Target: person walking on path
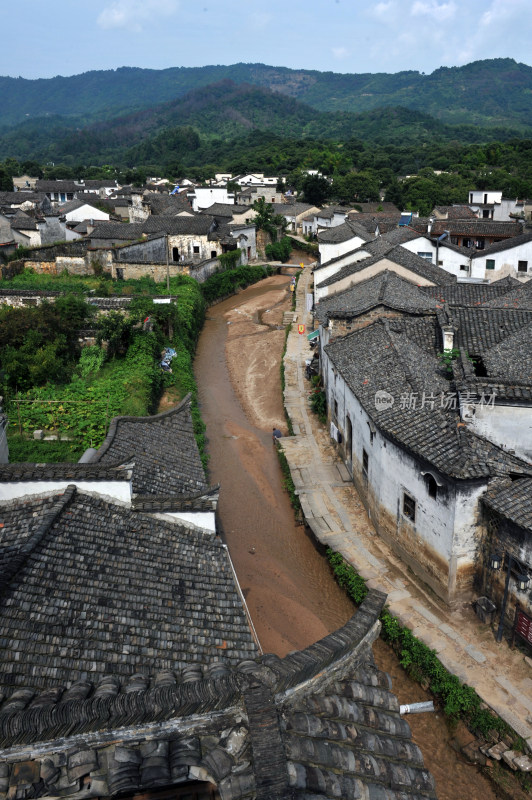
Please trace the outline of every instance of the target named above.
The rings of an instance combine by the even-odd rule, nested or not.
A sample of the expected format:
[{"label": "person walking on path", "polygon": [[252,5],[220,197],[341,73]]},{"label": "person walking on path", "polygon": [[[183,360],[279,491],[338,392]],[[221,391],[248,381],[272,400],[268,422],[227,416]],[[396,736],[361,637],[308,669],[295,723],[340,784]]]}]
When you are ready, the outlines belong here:
[{"label": "person walking on path", "polygon": [[282,439],[282,433],[278,428],[274,427],[273,426],[273,431],[272,435],[273,443],[276,444],[281,437]]}]

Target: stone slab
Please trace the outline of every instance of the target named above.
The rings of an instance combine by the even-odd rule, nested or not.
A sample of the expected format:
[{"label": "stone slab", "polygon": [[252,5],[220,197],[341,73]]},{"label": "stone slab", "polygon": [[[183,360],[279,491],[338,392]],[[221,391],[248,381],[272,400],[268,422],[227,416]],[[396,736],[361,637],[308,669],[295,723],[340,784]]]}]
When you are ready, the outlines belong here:
[{"label": "stone slab", "polygon": [[477,663],[481,664],[486,661],[486,656],[478,650],[471,645],[470,645],[466,647],[465,646],[465,650],[471,658],[473,658]]},{"label": "stone slab", "polygon": [[434,614],[426,608],[419,602],[416,601],[411,604],[413,609],[427,620],[441,629],[442,621]]},{"label": "stone slab", "polygon": [[389,592],[387,599],[389,603],[397,602],[411,597],[410,593],[405,589],[397,589]]},{"label": "stone slab", "polygon": [[523,706],[532,714],[532,700],[526,696],[504,675],[497,675],[495,678],[496,682],[510,694]]},{"label": "stone slab", "polygon": [[342,462],[336,462],[335,466],[339,474],[342,481],[345,482],[351,482],[351,476],[344,463]]}]

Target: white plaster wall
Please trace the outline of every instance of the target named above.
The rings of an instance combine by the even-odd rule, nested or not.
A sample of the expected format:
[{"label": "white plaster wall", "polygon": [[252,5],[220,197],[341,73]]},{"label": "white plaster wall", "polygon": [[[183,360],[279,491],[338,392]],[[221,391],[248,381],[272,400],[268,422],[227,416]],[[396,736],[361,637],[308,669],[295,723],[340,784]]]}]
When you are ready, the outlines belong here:
[{"label": "white plaster wall", "polygon": [[201,209],[207,209],[214,203],[230,203],[233,199],[233,194],[228,192],[227,187],[196,187],[192,201],[192,206],[194,211],[197,211]]},{"label": "white plaster wall", "polygon": [[[469,263],[470,259],[466,256],[456,252],[440,244],[438,251],[438,256],[439,266],[443,269],[459,278],[461,277],[468,276],[470,270]],[[401,246],[413,253],[418,254],[421,252],[432,252],[432,264],[436,265],[436,245],[429,240],[421,237],[401,244]],[[467,270],[460,269],[462,265],[467,266]]]},{"label": "white plaster wall", "polygon": [[[475,277],[489,280],[491,282],[510,275],[522,278],[532,276],[532,241],[511,247],[510,240],[507,249],[490,255],[488,251],[472,259],[471,277]],[[520,260],[528,262],[528,273],[517,272],[518,264]],[[491,259],[496,262],[494,269],[490,270],[486,269],[486,263],[487,259]]]},{"label": "white plaster wall", "polygon": [[349,239],[343,242],[327,244],[328,243],[319,243],[320,263],[324,264],[332,259],[354,250],[364,244],[364,242],[362,238],[356,235]]},{"label": "white plaster wall", "polygon": [[479,435],[506,449],[515,451],[516,455],[531,463],[532,463],[532,408],[497,404],[493,406],[487,405],[466,405],[462,410],[462,417],[466,422],[469,428]]},{"label": "white plaster wall", "polygon": [[357,272],[340,279],[336,283],[326,286],[316,287],[315,294],[316,302],[323,298],[340,292],[355,284],[368,279],[386,270],[394,272],[417,286],[434,286],[434,282],[413,272],[407,268],[400,265],[386,258],[382,259]]},{"label": "white plaster wall", "polygon": [[328,293],[327,288],[319,289],[319,284],[336,274],[345,266],[349,264],[355,263],[370,256],[371,255],[362,248],[354,252],[350,252],[333,263],[322,262],[322,266],[314,273],[315,292],[317,301]]},{"label": "white plaster wall", "polygon": [[[350,417],[352,425],[353,460],[362,466],[362,449],[367,451],[369,459],[368,480],[380,502],[390,514],[398,519],[402,516],[402,498],[405,491],[416,500],[416,520],[413,524],[417,535],[446,560],[450,560],[452,553],[454,518],[454,491],[448,491],[447,502],[429,496],[420,466],[414,458],[391,442],[387,440],[377,431],[371,444],[371,432],[369,417],[355,396],[346,385],[342,377],[337,374],[336,381],[328,358],[327,360],[327,382],[329,409],[334,409],[334,397],[338,403],[338,427],[344,437],[346,432],[346,413]],[[438,482],[443,480],[436,471],[432,471]],[[416,412],[405,410],[404,414]]]},{"label": "white plaster wall", "polygon": [[165,512],[153,514],[154,517],[167,521],[172,521],[181,523],[183,522],[194,527],[214,533],[216,532],[215,512]]},{"label": "white plaster wall", "polygon": [[110,219],[110,215],[107,213],[91,205],[85,204],[79,208],[69,212],[65,216],[66,220],[70,222],[74,221],[81,222],[85,220],[90,220],[90,219],[106,221]]},{"label": "white plaster wall", "polygon": [[469,191],[469,204],[485,204],[485,195],[488,204],[496,203],[500,203],[502,199],[502,191],[494,191],[474,190]]},{"label": "white plaster wall", "polygon": [[24,481],[8,483],[0,483],[0,500],[11,500],[29,495],[49,493],[58,493],[63,491],[70,485],[76,485],[80,491],[93,493],[127,503],[131,503],[131,485],[129,481],[76,481],[74,477],[67,480],[45,481]]}]

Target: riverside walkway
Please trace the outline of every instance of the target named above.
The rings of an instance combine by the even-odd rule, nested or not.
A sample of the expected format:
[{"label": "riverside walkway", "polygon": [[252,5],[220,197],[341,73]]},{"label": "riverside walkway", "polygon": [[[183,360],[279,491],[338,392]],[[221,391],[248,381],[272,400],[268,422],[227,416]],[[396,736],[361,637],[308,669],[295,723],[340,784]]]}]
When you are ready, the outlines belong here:
[{"label": "riverside walkway", "polygon": [[296,435],[281,439],[280,444],[286,456],[307,524],[321,543],[342,554],[371,587],[387,593],[389,610],[422,641],[434,651],[447,669],[476,690],[479,696],[524,739],[532,751],[532,669],[518,650],[511,650],[505,640],[498,645],[491,627],[480,622],[469,603],[451,610],[412,576],[408,569],[375,532],[343,462],[339,459],[325,428],[309,408],[310,383],[305,379],[305,359],[312,355],[306,336],[298,334],[297,325],[304,322],[307,332],[312,329],[312,314],[306,310],[306,296],[312,282],[312,264],[302,270],[296,292],[296,320],[288,337],[284,362],[285,380],[284,403]]}]

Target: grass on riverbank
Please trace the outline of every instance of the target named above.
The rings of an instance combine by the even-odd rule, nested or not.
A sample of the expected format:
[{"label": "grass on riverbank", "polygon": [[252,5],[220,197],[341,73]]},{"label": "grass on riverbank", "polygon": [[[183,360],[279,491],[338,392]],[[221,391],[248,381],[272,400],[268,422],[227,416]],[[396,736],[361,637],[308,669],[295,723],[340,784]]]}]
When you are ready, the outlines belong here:
[{"label": "grass on riverbank", "polygon": [[[73,379],[65,384],[37,386],[24,393],[9,397],[6,392],[6,408],[10,423],[9,435],[10,461],[26,461],[37,463],[76,461],[87,447],[99,447],[105,437],[109,423],[114,416],[123,415],[141,416],[156,413],[162,393],[170,389],[173,398],[181,399],[190,391],[192,398],[191,410],[195,436],[203,463],[206,468],[205,429],[197,402],[197,388],[193,371],[193,361],[197,340],[203,324],[206,301],[214,302],[219,295],[225,295],[267,277],[269,271],[262,267],[240,267],[214,276],[202,285],[189,276],[179,276],[171,281],[171,290],[179,299],[175,305],[153,305],[152,296],[167,289],[165,284],[156,284],[150,279],[134,282],[137,289],[144,286],[145,296],[134,299],[131,312],[139,320],[150,318],[154,327],[152,333],[133,328],[131,341],[124,345],[125,355],[117,355],[106,361],[107,354],[100,345],[82,349],[80,360]],[[51,289],[86,291],[93,279],[77,281],[70,276],[55,276],[52,284],[47,276],[30,274],[20,280],[35,289]],[[171,373],[162,372],[158,363],[161,351],[164,346],[172,346],[176,351]],[[69,441],[50,442],[32,439],[35,429],[43,429],[47,435],[54,434],[69,437]],[[15,287],[15,280],[8,285]]]},{"label": "grass on riverbank", "polygon": [[[414,680],[427,686],[430,691],[441,703],[446,716],[451,719],[462,719],[471,731],[478,735],[488,738],[493,731],[512,739],[514,748],[522,749],[523,742],[506,723],[487,708],[473,688],[462,682],[445,668],[437,656],[436,652],[415,637],[410,629],[403,625],[385,608],[381,615],[382,630],[381,637],[393,648],[399,659],[399,663]],[[368,590],[365,581],[357,572],[341,555],[327,548],[327,558],[337,581],[356,605],[360,604],[367,594]]]}]

